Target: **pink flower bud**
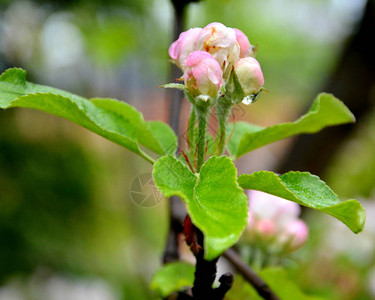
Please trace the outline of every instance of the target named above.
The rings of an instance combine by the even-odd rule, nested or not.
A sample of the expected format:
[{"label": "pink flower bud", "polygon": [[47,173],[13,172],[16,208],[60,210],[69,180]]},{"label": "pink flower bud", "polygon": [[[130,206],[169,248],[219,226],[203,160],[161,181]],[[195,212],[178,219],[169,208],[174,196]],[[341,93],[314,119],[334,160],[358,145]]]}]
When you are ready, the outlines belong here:
[{"label": "pink flower bud", "polygon": [[202,95],[206,95],[211,97],[215,97],[223,83],[222,75],[222,71],[218,62],[208,53],[204,51],[194,51],[189,55],[185,61],[186,68],[187,68],[184,76],[185,84],[190,91],[194,96]]},{"label": "pink flower bud", "polygon": [[240,58],[248,57],[249,56],[254,57],[253,47],[250,43],[247,37],[241,30],[234,28],[235,33],[236,35],[236,39],[240,47]]},{"label": "pink flower bud", "polygon": [[277,234],[278,230],[276,224],[271,220],[267,219],[264,219],[257,222],[256,223],[255,228],[257,232],[265,238],[270,237],[271,237]]},{"label": "pink flower bud", "polygon": [[215,22],[208,25],[202,29],[197,38],[196,45],[197,50],[205,51],[209,53],[218,61],[223,72],[226,79],[228,78],[233,65],[239,60],[240,47],[236,39],[236,34],[234,30],[220,23]]},{"label": "pink flower bud", "polygon": [[258,93],[264,84],[264,79],[262,71],[259,62],[255,58],[251,57],[242,58],[235,64],[234,69],[237,75],[239,81],[244,92],[245,96]]},{"label": "pink flower bud", "polygon": [[169,48],[169,55],[174,61],[178,67],[185,71],[186,67],[184,63],[186,59],[191,52],[195,51],[196,40],[198,35],[202,29],[200,28],[193,28],[181,33],[178,39],[174,42],[173,42]]},{"label": "pink flower bud", "polygon": [[250,208],[248,212],[248,216],[247,223],[248,229],[252,229],[255,225],[256,219],[255,221],[255,216],[252,210]]},{"label": "pink flower bud", "polygon": [[309,230],[307,226],[303,221],[298,219],[291,222],[285,227],[285,231],[283,233],[283,239],[285,239],[287,243],[287,250],[291,252],[301,247],[307,240],[309,234]]},{"label": "pink flower bud", "polygon": [[253,219],[269,219],[273,221],[277,226],[279,231],[283,228],[289,223],[294,220],[297,219],[300,214],[300,208],[298,204],[291,201],[286,200],[282,198],[258,191],[252,190],[248,190],[249,202],[249,211],[253,217]]}]

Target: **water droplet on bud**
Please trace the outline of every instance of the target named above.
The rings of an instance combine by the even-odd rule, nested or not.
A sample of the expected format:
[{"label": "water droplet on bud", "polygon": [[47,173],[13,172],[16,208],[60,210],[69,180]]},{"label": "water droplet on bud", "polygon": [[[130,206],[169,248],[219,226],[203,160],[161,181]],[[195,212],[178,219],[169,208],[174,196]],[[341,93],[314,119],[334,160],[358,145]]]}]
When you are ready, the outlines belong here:
[{"label": "water droplet on bud", "polygon": [[249,95],[245,97],[242,101],[242,104],[243,102],[246,106],[247,105],[251,104],[254,100],[254,95]]}]

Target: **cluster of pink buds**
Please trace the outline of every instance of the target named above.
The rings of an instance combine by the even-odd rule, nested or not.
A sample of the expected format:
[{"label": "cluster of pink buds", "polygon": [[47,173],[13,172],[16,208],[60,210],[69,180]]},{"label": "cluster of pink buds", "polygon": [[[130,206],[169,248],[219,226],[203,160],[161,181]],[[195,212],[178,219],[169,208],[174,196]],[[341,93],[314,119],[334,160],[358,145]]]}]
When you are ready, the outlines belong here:
[{"label": "cluster of pink buds", "polygon": [[169,54],[175,63],[184,73],[183,77],[185,85],[194,97],[201,95],[208,96],[212,98],[216,97],[220,89],[227,84],[233,71],[235,72],[242,89],[244,97],[259,93],[264,84],[264,80],[260,65],[254,57],[253,47],[244,33],[240,30],[227,27],[220,23],[215,22],[210,24],[203,28],[193,28],[180,34],[179,38],[169,47]]},{"label": "cluster of pink buds", "polygon": [[274,196],[262,192],[250,190],[249,193],[249,219],[247,232],[250,240],[261,240],[277,251],[280,252],[291,252],[301,247],[306,241],[308,237],[308,227],[299,217],[300,213],[300,209],[299,205],[293,202]]}]

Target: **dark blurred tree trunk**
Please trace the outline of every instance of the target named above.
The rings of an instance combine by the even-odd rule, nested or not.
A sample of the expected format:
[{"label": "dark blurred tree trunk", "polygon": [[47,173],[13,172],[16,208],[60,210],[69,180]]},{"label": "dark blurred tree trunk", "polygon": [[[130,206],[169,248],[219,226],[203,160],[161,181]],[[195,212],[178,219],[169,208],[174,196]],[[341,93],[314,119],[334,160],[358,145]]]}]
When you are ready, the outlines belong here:
[{"label": "dark blurred tree trunk", "polygon": [[[324,91],[331,93],[344,102],[354,114],[358,122],[369,110],[373,109],[375,92],[375,43],[373,43],[375,26],[375,0],[369,0],[367,4],[362,18],[357,29],[344,50],[336,68],[326,86]],[[290,170],[300,170],[309,171],[315,174],[320,175],[324,173],[325,169],[332,157],[356,126],[354,125],[343,125],[329,128],[315,135],[304,135],[297,138],[290,152],[279,167],[278,172],[283,173]]]},{"label": "dark blurred tree trunk", "polygon": [[[186,209],[180,198],[176,196],[169,197],[169,213],[170,225],[166,245],[163,256],[163,262],[167,263],[172,261],[179,260],[178,240],[179,234],[183,233],[183,226],[181,225],[186,215]],[[167,89],[167,97],[169,104],[169,124],[177,136],[178,140],[178,147],[180,144],[180,113],[183,97],[183,92],[177,89]],[[172,41],[177,40],[181,32],[184,30],[185,16],[187,6],[191,3],[201,1],[199,0],[171,0],[174,10],[174,20]],[[181,72],[176,65],[172,64],[170,69],[169,82],[173,82],[181,76]]]},{"label": "dark blurred tree trunk", "polygon": [[[0,53],[0,75],[7,67],[7,65],[3,56],[1,52]],[[4,18],[4,14],[5,6],[3,3],[0,3],[0,19],[2,19]],[[0,32],[0,42],[2,38],[1,34],[1,31]],[[0,30],[2,30],[2,28],[0,28]]]}]

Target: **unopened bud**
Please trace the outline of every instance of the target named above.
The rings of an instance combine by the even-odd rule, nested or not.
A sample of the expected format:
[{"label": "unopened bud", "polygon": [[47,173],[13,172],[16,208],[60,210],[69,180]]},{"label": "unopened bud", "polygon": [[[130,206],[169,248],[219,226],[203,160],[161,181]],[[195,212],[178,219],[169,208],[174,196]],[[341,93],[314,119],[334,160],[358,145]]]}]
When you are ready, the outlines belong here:
[{"label": "unopened bud", "polygon": [[181,33],[178,39],[174,42],[173,42],[169,48],[169,55],[174,61],[177,66],[185,72],[186,67],[184,63],[186,59],[191,52],[195,51],[196,40],[198,35],[202,29],[200,28],[193,28]]},{"label": "unopened bud", "polygon": [[202,29],[197,38],[196,44],[197,50],[205,51],[211,54],[219,63],[224,75],[225,80],[229,79],[229,75],[233,65],[238,61],[240,52],[240,47],[236,39],[236,35],[234,30],[220,23],[215,22],[208,25]]},{"label": "unopened bud", "polygon": [[285,231],[283,233],[284,236],[287,241],[287,250],[291,252],[301,247],[307,240],[309,234],[309,230],[306,224],[301,220],[296,220],[291,222],[285,227]]},{"label": "unopened bud", "polygon": [[184,76],[185,84],[191,93],[195,97],[201,95],[205,96],[205,95],[215,98],[219,90],[223,83],[222,75],[222,71],[218,62],[208,53],[204,51],[194,51],[189,55],[185,61],[186,68],[187,68]]},{"label": "unopened bud", "polygon": [[240,47],[240,56],[238,57],[242,58],[249,57],[249,56],[254,57],[254,53],[253,48],[254,48],[250,43],[247,37],[241,30],[234,28],[234,29],[236,35],[236,39]]},{"label": "unopened bud", "polygon": [[239,83],[240,83],[245,96],[259,93],[264,84],[264,79],[262,71],[259,62],[255,58],[251,57],[246,57],[239,60],[235,65],[234,70],[238,78]]},{"label": "unopened bud", "polygon": [[272,220],[265,219],[257,221],[255,227],[257,228],[255,228],[259,235],[260,234],[263,238],[271,237],[277,234],[278,230],[277,226],[276,225]]}]

